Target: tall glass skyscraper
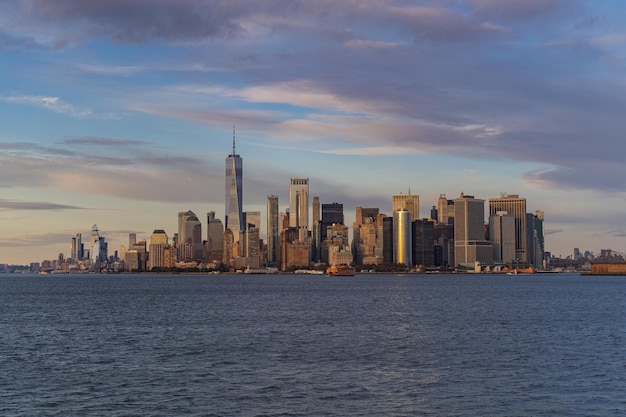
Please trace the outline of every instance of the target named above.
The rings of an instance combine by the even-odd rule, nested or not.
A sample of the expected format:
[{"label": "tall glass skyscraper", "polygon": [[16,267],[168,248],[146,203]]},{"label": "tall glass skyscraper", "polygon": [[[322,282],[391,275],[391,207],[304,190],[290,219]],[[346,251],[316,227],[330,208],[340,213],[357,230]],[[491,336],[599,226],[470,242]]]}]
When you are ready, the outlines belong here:
[{"label": "tall glass skyscraper", "polygon": [[412,220],[410,211],[405,208],[402,208],[393,212],[393,227],[394,249],[394,263],[399,264],[403,264],[407,267],[412,267],[412,250],[411,227]]},{"label": "tall glass skyscraper", "polygon": [[290,227],[296,227],[308,230],[308,212],[309,190],[309,178],[291,178],[289,194],[290,200],[289,206],[290,222]]},{"label": "tall glass skyscraper", "polygon": [[510,215],[514,216],[515,220],[515,255],[517,259],[524,262],[533,260],[528,257],[528,235],[527,224],[526,199],[517,195],[508,195],[504,192],[500,198],[490,198],[488,202],[489,215],[492,216],[499,212],[506,212]]},{"label": "tall glass skyscraper", "polygon": [[273,264],[277,261],[279,230],[279,211],[278,196],[274,195],[269,195],[267,199],[267,259],[268,263]]},{"label": "tall glass skyscraper", "polygon": [[243,196],[242,181],[242,158],[235,152],[235,131],[233,127],[233,144],[232,153],[225,159],[225,228],[231,229],[235,238],[235,242],[239,240],[240,231],[244,230],[242,222],[243,221],[242,200]]}]

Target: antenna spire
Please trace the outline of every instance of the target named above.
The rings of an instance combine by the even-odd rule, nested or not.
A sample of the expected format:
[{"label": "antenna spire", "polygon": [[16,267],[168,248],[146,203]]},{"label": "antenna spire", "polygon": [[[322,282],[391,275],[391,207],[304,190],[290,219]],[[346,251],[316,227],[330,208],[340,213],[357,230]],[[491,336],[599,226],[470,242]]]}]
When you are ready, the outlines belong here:
[{"label": "antenna spire", "polygon": [[234,156],[236,154],[235,151],[235,125],[233,125],[233,148],[232,155]]}]

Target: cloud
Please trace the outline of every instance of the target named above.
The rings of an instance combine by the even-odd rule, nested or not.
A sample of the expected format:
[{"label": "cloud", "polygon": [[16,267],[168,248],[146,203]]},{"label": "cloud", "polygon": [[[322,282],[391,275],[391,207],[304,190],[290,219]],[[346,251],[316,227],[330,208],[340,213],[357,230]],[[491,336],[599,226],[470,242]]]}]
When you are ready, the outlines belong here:
[{"label": "cloud", "polygon": [[[171,41],[201,41],[214,38],[235,38],[242,35],[242,28],[235,20],[241,13],[240,2],[220,0],[208,2],[196,0],[179,1],[159,0],[111,0],[104,3],[69,0],[53,2],[42,0],[32,0],[21,3],[17,17],[20,22],[32,25],[40,25],[39,32],[47,30],[57,43],[63,41],[69,43],[89,37],[108,37],[118,43],[141,43],[159,39]],[[15,12],[7,7],[5,11],[15,16]]]},{"label": "cloud", "polygon": [[347,48],[360,49],[386,49],[395,48],[399,45],[394,42],[379,41],[360,39],[351,39],[344,44]]},{"label": "cloud", "polygon": [[58,97],[42,96],[33,96],[23,95],[21,96],[1,96],[0,101],[11,103],[29,105],[46,109],[58,113],[67,115],[78,118],[86,118],[109,119],[118,118],[114,114],[96,113],[88,108],[80,108],[65,102]]},{"label": "cloud", "polygon": [[85,208],[73,205],[60,204],[48,202],[20,201],[15,201],[3,199],[0,199],[0,209],[21,210],[47,210],[45,211],[54,210],[81,210]]},{"label": "cloud", "polygon": [[85,136],[83,137],[68,138],[60,141],[57,143],[64,145],[93,145],[103,147],[123,147],[125,148],[130,146],[145,145],[151,145],[151,143],[146,141],[123,139],[107,138],[91,136]]},{"label": "cloud", "polygon": [[552,13],[565,2],[565,7],[571,6],[574,1],[570,0],[565,1],[559,0],[472,0],[473,5],[479,13],[514,19],[530,19]]},{"label": "cloud", "polygon": [[0,50],[11,50],[32,49],[36,49],[41,47],[33,38],[29,37],[16,37],[6,33],[0,31]]},{"label": "cloud", "polygon": [[[77,141],[70,139],[65,140],[53,147],[41,147],[31,144],[0,144],[0,187],[48,187],[85,194],[108,195],[132,200],[176,202],[181,201],[207,201],[208,186],[212,186],[223,190],[223,160],[221,156],[212,162],[200,156],[189,156],[184,153],[178,154],[169,147],[161,146],[145,149],[146,142],[126,139],[96,138],[77,138]],[[64,146],[77,146],[78,144],[117,147],[125,148],[123,157],[105,154],[93,155],[93,152],[65,152]],[[7,200],[0,200],[0,208],[27,209],[80,209],[81,207],[32,202],[15,202]],[[198,184],[202,184],[202,188],[199,192]]]},{"label": "cloud", "polygon": [[12,237],[0,237],[0,247],[14,248],[17,247],[34,247],[54,245],[58,244],[61,242],[69,242],[70,238],[76,234],[70,232],[66,233],[62,232],[50,232],[52,233],[34,234],[28,234]]}]

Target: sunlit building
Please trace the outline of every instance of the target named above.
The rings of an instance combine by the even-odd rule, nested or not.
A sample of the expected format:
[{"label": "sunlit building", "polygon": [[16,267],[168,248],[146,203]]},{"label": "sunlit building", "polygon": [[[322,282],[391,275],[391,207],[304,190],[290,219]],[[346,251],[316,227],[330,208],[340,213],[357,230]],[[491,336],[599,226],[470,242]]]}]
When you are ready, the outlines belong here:
[{"label": "sunlit building", "polygon": [[401,208],[393,212],[393,227],[394,253],[393,262],[396,264],[403,264],[407,267],[412,267],[412,250],[411,227],[412,220],[410,212],[405,208]]},{"label": "sunlit building", "polygon": [[500,198],[490,198],[488,202],[489,208],[489,216],[493,216],[498,212],[506,212],[514,217],[515,221],[515,259],[524,262],[529,262],[528,251],[528,235],[527,224],[526,199],[518,196],[520,195],[508,195],[504,192]]},{"label": "sunlit building", "polygon": [[235,241],[238,241],[241,232],[244,228],[243,221],[243,201],[242,158],[236,153],[235,146],[235,131],[233,127],[233,144],[232,153],[225,159],[225,223],[224,227],[232,231]]}]

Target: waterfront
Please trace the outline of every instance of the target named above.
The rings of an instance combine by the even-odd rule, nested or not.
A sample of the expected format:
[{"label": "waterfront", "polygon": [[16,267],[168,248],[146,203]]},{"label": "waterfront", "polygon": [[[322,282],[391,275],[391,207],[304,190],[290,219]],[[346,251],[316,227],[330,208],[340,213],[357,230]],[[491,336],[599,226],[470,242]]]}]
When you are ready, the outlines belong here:
[{"label": "waterfront", "polygon": [[624,347],[626,278],[620,277],[586,277],[564,274],[523,276],[489,275],[374,275],[336,278],[284,275],[247,276],[243,275],[93,275],[1,276],[0,283],[0,414],[5,416],[98,415],[132,416],[281,415],[313,416],[326,415],[458,415],[594,416],[623,415],[626,411],[626,356]]}]

